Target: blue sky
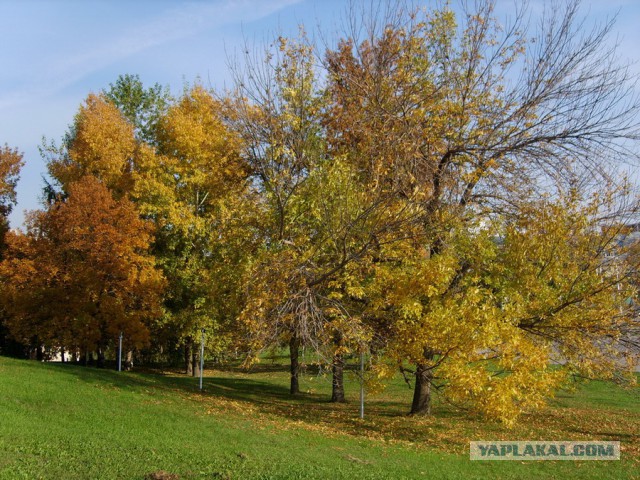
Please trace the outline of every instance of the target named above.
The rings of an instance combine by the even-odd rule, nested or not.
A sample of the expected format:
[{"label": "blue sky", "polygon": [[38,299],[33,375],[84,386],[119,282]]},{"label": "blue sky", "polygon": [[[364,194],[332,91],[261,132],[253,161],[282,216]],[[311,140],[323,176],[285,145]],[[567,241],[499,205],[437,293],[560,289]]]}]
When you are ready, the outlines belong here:
[{"label": "blue sky", "polygon": [[[244,45],[245,39],[260,44],[279,32],[293,34],[301,22],[311,31],[319,23],[329,30],[343,17],[347,0],[200,0],[196,1],[142,0],[49,0],[0,0],[0,144],[6,143],[25,152],[25,163],[18,188],[18,204],[11,216],[12,227],[21,226],[24,210],[39,208],[39,196],[46,167],[37,150],[43,136],[56,141],[61,138],[83,99],[91,92],[98,92],[124,73],[139,74],[144,83],[170,85],[173,91],[180,91],[184,82],[193,82],[197,77],[217,88],[230,84],[226,58]],[[583,12],[595,21],[619,12],[616,31],[619,36],[621,58],[640,62],[640,0],[586,0]],[[509,11],[517,0],[498,0],[498,14]],[[542,0],[532,0],[531,5],[535,12]]]}]

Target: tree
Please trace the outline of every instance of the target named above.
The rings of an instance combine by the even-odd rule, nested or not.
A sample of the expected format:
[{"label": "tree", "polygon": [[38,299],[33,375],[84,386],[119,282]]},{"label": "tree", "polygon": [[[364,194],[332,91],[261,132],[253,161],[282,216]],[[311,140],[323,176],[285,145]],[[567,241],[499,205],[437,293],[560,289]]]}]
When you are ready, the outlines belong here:
[{"label": "tree", "polygon": [[[5,237],[9,229],[8,216],[16,202],[16,193],[15,189],[19,178],[19,172],[24,163],[22,154],[16,149],[12,149],[8,145],[4,145],[0,150],[0,261],[4,256],[6,246],[5,241]],[[4,354],[9,354],[18,355],[22,354],[23,346],[10,338],[4,324],[4,319],[0,319],[0,352]]]},{"label": "tree", "polygon": [[221,240],[230,238],[229,224],[238,225],[230,212],[242,203],[247,168],[239,154],[240,139],[225,126],[222,118],[223,104],[198,85],[175,101],[157,86],[145,90],[137,77],[125,76],[118,79],[108,92],[100,96],[90,95],[81,107],[61,148],[47,148],[49,172],[65,194],[70,184],[88,174],[96,176],[119,198],[124,196],[134,202],[140,215],[154,224],[153,253],[164,272],[168,285],[165,301],[165,321],[154,333],[155,349],[171,350],[176,342],[185,348],[189,372],[198,364],[196,354],[191,347],[196,334],[204,327],[217,334],[207,336],[215,339],[209,347],[215,350],[228,341],[222,327],[231,315],[233,308],[231,299],[240,288],[234,289],[232,280],[240,268],[228,268],[231,258],[239,266],[240,257]]},{"label": "tree", "polygon": [[260,350],[288,344],[290,356],[290,394],[299,394],[300,349],[307,346],[333,366],[338,380],[334,400],[343,401],[341,373],[341,356],[355,327],[348,332],[339,321],[350,314],[333,294],[330,283],[349,261],[359,254],[362,226],[374,216],[363,204],[357,185],[349,183],[356,178],[348,168],[328,156],[321,117],[325,105],[312,50],[303,32],[298,39],[280,38],[264,52],[264,58],[246,57],[246,70],[236,70],[236,87],[230,117],[233,126],[243,137],[245,154],[251,169],[256,198],[255,215],[256,233],[259,241],[245,279],[245,303],[240,318],[251,353],[249,362],[256,361]]},{"label": "tree", "polygon": [[[16,203],[16,192],[15,190],[19,177],[20,170],[24,163],[22,154],[16,149],[12,149],[8,145],[4,145],[0,150],[0,220],[1,224],[0,231],[0,236],[2,243],[5,234],[8,230],[8,216],[11,212],[13,207]],[[0,246],[0,255],[2,249]]]},{"label": "tree", "polygon": [[5,217],[11,210],[11,206],[16,204],[16,194],[15,190],[19,177],[20,170],[24,163],[22,154],[17,149],[13,149],[5,144],[0,150],[0,202],[2,206],[2,213]]},{"label": "tree", "polygon": [[640,326],[627,300],[637,296],[630,280],[638,267],[615,242],[620,226],[593,222],[606,211],[606,199],[594,198],[585,204],[575,195],[555,200],[544,199],[523,208],[516,218],[499,218],[470,232],[466,226],[455,228],[437,256],[405,256],[401,262],[381,267],[377,280],[379,289],[376,303],[384,302],[392,315],[387,355],[401,364],[408,361],[416,365],[414,372],[421,388],[414,392],[413,409],[429,412],[432,389],[436,389],[454,404],[463,405],[508,423],[513,422],[520,413],[540,407],[571,374],[617,380],[621,374],[633,381],[633,375],[628,363],[639,352],[624,341],[635,339]]},{"label": "tree", "polygon": [[[153,220],[156,226],[154,251],[169,283],[165,301],[168,317],[168,330],[184,348],[187,373],[198,374],[194,367],[199,368],[198,355],[193,345],[201,328],[206,328],[210,333],[210,349],[219,350],[228,340],[226,326],[232,317],[236,302],[232,300],[241,289],[237,284],[237,274],[241,272],[242,234],[245,228],[233,216],[241,211],[246,187],[247,167],[240,155],[240,138],[223,123],[224,106],[202,87],[196,86],[187,92],[171,106],[158,121],[155,132],[155,152],[145,144],[140,147],[134,175],[135,187],[132,195],[142,215]],[[238,230],[230,230],[229,225],[235,225]]]},{"label": "tree", "polygon": [[103,90],[103,94],[108,101],[117,107],[133,126],[138,140],[151,144],[156,143],[156,131],[158,123],[166,112],[171,102],[171,96],[167,87],[163,87],[157,83],[145,89],[139,75],[126,74],[119,76],[115,83],[111,83],[108,90]]},{"label": "tree", "polygon": [[[347,37],[326,58],[332,105],[327,125],[333,147],[346,155],[375,188],[382,189],[421,211],[412,231],[406,233],[416,241],[400,242],[381,250],[376,268],[379,281],[395,285],[403,277],[416,291],[408,297],[383,292],[392,298],[371,303],[378,306],[368,315],[395,331],[389,354],[416,364],[413,414],[428,413],[435,372],[454,352],[473,366],[473,352],[482,351],[484,339],[449,352],[445,332],[465,331],[465,323],[485,318],[487,325],[506,314],[497,308],[486,318],[484,293],[478,300],[476,279],[485,259],[498,254],[489,240],[476,232],[502,217],[524,222],[537,198],[546,193],[564,198],[576,187],[584,194],[595,182],[604,182],[612,176],[607,166],[638,158],[630,147],[637,138],[639,103],[631,88],[633,79],[627,68],[618,64],[607,42],[612,22],[585,34],[579,33],[578,2],[547,10],[535,36],[529,36],[523,10],[508,26],[501,28],[493,17],[494,1],[481,1],[475,11],[465,11],[459,18],[447,7],[425,13],[400,9],[369,22],[365,38]],[[585,309],[600,290],[590,284],[594,297],[587,295],[578,302]],[[520,333],[504,341],[517,352]],[[552,336],[559,345],[563,340],[560,328]],[[555,291],[557,307],[567,292]],[[530,228],[531,242],[542,241]],[[603,250],[594,249],[589,254],[601,258]],[[571,244],[571,239],[554,238],[554,242]],[[589,228],[576,236],[590,239]],[[490,392],[474,392],[480,397],[491,398]],[[579,218],[596,222],[587,212]],[[594,351],[581,350],[584,355],[594,357]],[[537,394],[532,382],[529,399]],[[550,216],[543,228],[553,228]],[[573,261],[570,257],[561,259],[570,267]],[[454,301],[449,297],[460,290],[460,296]],[[460,318],[454,311],[468,312]],[[405,317],[413,318],[410,329]],[[353,32],[359,31],[355,19]]]},{"label": "tree", "polygon": [[245,283],[246,301],[240,320],[244,326],[251,353],[249,362],[256,361],[258,353],[266,348],[288,344],[291,364],[290,393],[299,393],[299,352],[305,345],[333,368],[333,401],[344,401],[343,374],[344,357],[367,344],[369,332],[360,317],[360,281],[373,247],[404,235],[403,228],[412,217],[411,209],[399,204],[387,192],[371,187],[357,167],[346,161],[342,152],[330,152],[326,130],[327,100],[311,45],[303,32],[298,39],[280,38],[264,52],[264,58],[247,56],[244,70],[236,70],[236,90],[230,116],[234,127],[242,136],[257,198],[255,215],[260,244],[251,263]]},{"label": "tree", "polygon": [[138,154],[138,145],[135,138],[133,125],[125,119],[115,105],[108,102],[105,97],[90,94],[80,107],[71,130],[66,136],[61,148],[46,147],[44,152],[50,155],[47,165],[50,175],[61,187],[63,192],[67,192],[71,183],[76,182],[87,175],[95,176],[119,196],[127,195],[133,187],[132,173],[135,167],[135,158]]},{"label": "tree", "polygon": [[0,271],[6,287],[3,306],[8,315],[7,325],[14,338],[29,344],[85,354],[97,352],[99,364],[103,364],[105,351],[114,344],[119,334],[123,334],[128,349],[140,348],[148,343],[150,324],[161,316],[160,301],[164,284],[162,277],[148,251],[152,237],[150,224],[140,219],[134,205],[127,199],[114,200],[109,190],[94,177],[88,176],[69,184],[68,199],[51,204],[46,211],[32,212],[27,218],[27,232],[9,234],[7,255],[0,266]]},{"label": "tree", "polygon": [[244,141],[244,150],[253,175],[258,197],[256,219],[261,247],[256,253],[246,279],[247,300],[241,318],[244,323],[254,361],[261,349],[284,342],[289,344],[291,363],[290,393],[299,393],[299,350],[305,343],[316,343],[322,324],[314,293],[305,287],[304,274],[301,270],[299,245],[307,243],[297,221],[306,214],[300,191],[309,174],[323,158],[323,146],[318,119],[319,110],[321,106],[311,50],[304,40],[298,42],[279,38],[274,48],[266,50],[264,59],[253,59],[248,54],[246,71],[236,69],[236,90],[230,118]]}]

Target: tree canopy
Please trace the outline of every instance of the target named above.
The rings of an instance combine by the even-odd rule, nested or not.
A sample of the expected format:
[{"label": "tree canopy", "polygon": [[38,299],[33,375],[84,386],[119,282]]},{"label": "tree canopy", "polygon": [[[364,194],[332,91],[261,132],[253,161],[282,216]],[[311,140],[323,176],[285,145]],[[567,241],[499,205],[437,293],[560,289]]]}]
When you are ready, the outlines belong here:
[{"label": "tree canopy", "polygon": [[148,251],[151,239],[151,226],[140,218],[132,203],[126,199],[114,200],[110,191],[94,177],[87,176],[69,185],[69,198],[54,203],[45,211],[32,213],[28,219],[26,233],[12,233],[7,236],[8,253],[0,268],[5,287],[3,306],[8,315],[7,325],[14,336],[27,344],[35,342],[48,347],[64,347],[67,352],[103,352],[123,332],[131,348],[140,348],[149,342],[150,324],[159,318],[163,279]]},{"label": "tree canopy", "polygon": [[[368,353],[371,384],[401,371],[414,390],[411,414],[429,414],[434,391],[453,403],[511,424],[522,413],[539,407],[573,375],[631,382],[640,355],[640,326],[637,315],[638,247],[626,237],[638,215],[638,200],[629,181],[617,173],[622,164],[638,164],[640,100],[634,89],[636,79],[611,46],[612,21],[585,31],[577,1],[548,4],[535,28],[523,8],[503,25],[496,18],[494,1],[482,0],[454,11],[448,3],[417,10],[402,2],[363,16],[353,11],[342,34],[323,49],[301,30],[297,38],[280,37],[262,52],[249,52],[233,66],[234,86],[220,93],[197,84],[175,97],[158,85],[145,89],[138,76],[124,75],[101,94],[86,97],[61,147],[48,149],[50,174],[60,191],[43,210],[30,215],[26,233],[8,235],[9,254],[2,264],[9,327],[16,338],[49,346],[103,351],[116,333],[125,330],[132,345],[160,352],[181,350],[187,372],[198,362],[193,345],[200,328],[216,333],[206,346],[211,353],[242,351],[249,366],[268,348],[290,348],[291,394],[299,393],[300,349],[309,348],[333,373],[333,401],[344,401],[343,369],[350,355]],[[0,159],[11,158],[7,193],[0,189],[0,198],[10,202],[20,156],[4,147]]]}]

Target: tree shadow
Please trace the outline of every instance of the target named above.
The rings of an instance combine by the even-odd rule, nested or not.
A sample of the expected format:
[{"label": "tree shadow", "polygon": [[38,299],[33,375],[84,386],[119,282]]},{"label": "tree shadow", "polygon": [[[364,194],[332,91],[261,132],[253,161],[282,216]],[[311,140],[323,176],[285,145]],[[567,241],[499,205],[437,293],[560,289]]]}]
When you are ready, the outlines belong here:
[{"label": "tree shadow", "polygon": [[[47,368],[53,369],[60,374],[71,375],[84,382],[91,384],[103,383],[112,388],[128,391],[141,391],[153,395],[167,393],[182,395],[187,399],[196,399],[224,411],[225,401],[234,403],[236,408],[275,418],[281,418],[312,428],[324,428],[339,432],[398,440],[403,439],[418,441],[424,437],[420,432],[425,420],[415,421],[407,416],[408,406],[406,399],[392,397],[375,400],[367,399],[365,420],[359,419],[359,401],[352,396],[347,403],[334,403],[330,401],[330,384],[327,380],[320,392],[304,392],[294,395],[290,395],[288,383],[288,365],[267,362],[253,366],[250,370],[244,369],[237,364],[215,365],[214,369],[206,369],[203,381],[203,392],[199,390],[198,378],[180,374],[176,371],[163,372],[146,369],[142,372],[123,372],[65,363],[47,363]],[[437,401],[436,412],[447,420],[458,414],[452,411],[444,411]],[[308,365],[305,374],[317,375],[322,372],[316,365]],[[388,427],[393,422],[393,428]]]},{"label": "tree shadow", "polygon": [[261,397],[265,396],[269,397],[286,398],[290,395],[288,389],[281,385],[270,382],[253,379],[221,377],[208,377],[204,379],[204,388],[206,393],[218,393],[232,399],[243,399],[252,400],[256,397]]},{"label": "tree shadow", "polygon": [[[294,424],[313,430],[382,439],[386,441],[406,441],[417,444],[430,445],[443,450],[459,452],[467,448],[469,439],[476,439],[480,431],[500,438],[505,430],[500,424],[455,408],[435,396],[432,417],[411,417],[407,415],[411,395],[410,389],[403,390],[397,385],[380,395],[367,395],[365,403],[365,419],[359,419],[359,403],[353,377],[348,392],[349,403],[330,403],[330,380],[326,380],[317,391],[290,395],[288,381],[288,365],[264,362],[246,370],[235,364],[218,365],[205,370],[203,388],[200,392],[198,378],[171,371],[122,372],[67,364],[50,363],[46,366],[61,374],[72,375],[84,382],[92,384],[102,383],[118,389],[142,392],[154,395],[170,394],[175,398],[180,395],[187,401],[201,402],[207,413],[218,412],[223,415],[233,411],[275,422],[279,425]],[[594,426],[593,430],[585,426],[565,423],[561,429],[569,436],[592,435],[634,443],[638,436],[624,428],[617,429],[617,422],[610,431]],[[546,433],[541,423],[535,430],[542,436]],[[521,433],[536,436],[524,425]]]},{"label": "tree shadow", "polygon": [[131,391],[143,389],[168,390],[174,391],[179,390],[189,390],[189,383],[193,383],[193,379],[190,377],[183,378],[171,375],[167,375],[157,372],[150,374],[141,374],[137,372],[119,372],[114,370],[89,366],[83,366],[71,363],[50,362],[43,365],[54,370],[59,374],[72,375],[77,379],[84,382],[94,384],[98,382],[107,383],[114,388]]}]

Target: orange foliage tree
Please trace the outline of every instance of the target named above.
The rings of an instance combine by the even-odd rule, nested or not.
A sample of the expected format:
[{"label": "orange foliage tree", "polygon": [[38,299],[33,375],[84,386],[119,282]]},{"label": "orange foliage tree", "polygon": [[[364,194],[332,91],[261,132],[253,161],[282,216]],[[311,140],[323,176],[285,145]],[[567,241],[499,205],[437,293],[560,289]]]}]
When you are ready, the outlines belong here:
[{"label": "orange foliage tree", "polygon": [[103,361],[105,352],[122,331],[128,349],[139,348],[149,342],[149,324],[161,315],[160,302],[164,281],[148,252],[151,239],[151,229],[148,223],[140,219],[133,204],[126,199],[114,200],[109,190],[94,177],[87,176],[69,185],[68,199],[52,203],[45,211],[31,212],[27,219],[27,233],[9,233],[7,255],[0,267],[0,272],[6,285],[3,302],[9,318],[7,324],[12,336],[23,342],[87,354],[96,351],[99,363]]},{"label": "orange foliage tree", "polygon": [[[20,170],[23,164],[23,155],[17,150],[6,145],[0,148],[0,259],[3,258],[5,247],[5,236],[9,229],[8,216],[16,202],[16,195],[15,188],[17,183]],[[23,346],[13,341],[9,336],[4,325],[4,319],[0,317],[0,352],[3,354],[14,354],[19,355],[23,349]],[[4,286],[0,286],[4,291]]]},{"label": "orange foliage tree", "polygon": [[[235,241],[250,236],[231,233],[244,230],[238,220],[238,204],[243,202],[247,169],[240,155],[240,138],[226,127],[222,118],[223,105],[201,86],[194,86],[175,101],[155,91],[145,91],[135,77],[122,77],[104,95],[89,95],[81,107],[61,147],[46,146],[49,172],[64,196],[68,192],[70,184],[87,174],[96,176],[117,198],[126,197],[134,203],[139,215],[153,224],[153,253],[167,281],[163,321],[154,332],[154,347],[171,350],[178,345],[184,348],[188,372],[198,363],[192,345],[201,328],[214,332],[209,350],[218,351],[225,337],[219,326],[231,317],[239,288],[231,288],[239,270],[228,266],[237,263],[242,248],[225,243],[231,234]],[[153,126],[144,124],[146,117],[153,117]],[[229,228],[230,223],[240,228]]]}]

